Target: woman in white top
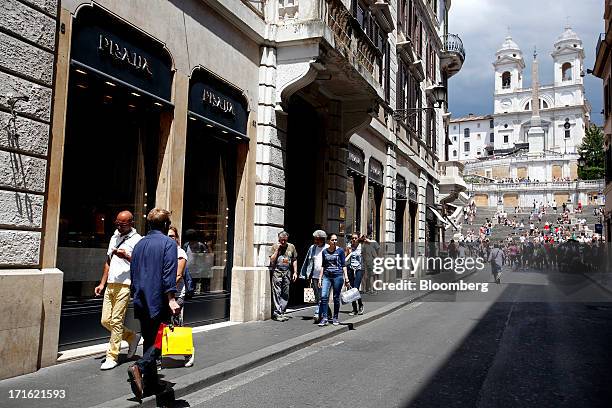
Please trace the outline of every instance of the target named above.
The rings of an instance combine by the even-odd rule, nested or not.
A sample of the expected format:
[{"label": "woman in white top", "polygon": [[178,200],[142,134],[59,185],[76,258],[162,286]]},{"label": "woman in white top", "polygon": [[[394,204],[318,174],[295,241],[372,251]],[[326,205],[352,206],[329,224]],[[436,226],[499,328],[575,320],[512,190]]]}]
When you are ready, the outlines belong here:
[{"label": "woman in white top", "polygon": [[[181,306],[180,323],[182,326],[183,321],[185,294],[186,293],[184,276],[188,258],[186,252],[180,245],[180,240],[176,226],[169,226],[168,236],[176,241],[178,254],[177,276],[176,281],[178,299],[177,302]],[[185,356],[185,367],[189,367],[193,366],[194,360],[194,354],[189,356]]]}]

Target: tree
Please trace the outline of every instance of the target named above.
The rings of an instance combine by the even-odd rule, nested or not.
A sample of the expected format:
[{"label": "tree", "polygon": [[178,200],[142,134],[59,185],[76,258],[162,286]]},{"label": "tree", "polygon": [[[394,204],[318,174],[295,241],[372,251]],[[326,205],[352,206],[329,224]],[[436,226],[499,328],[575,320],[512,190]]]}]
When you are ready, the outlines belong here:
[{"label": "tree", "polygon": [[582,168],[578,167],[578,175],[579,179],[588,180],[603,179],[605,172],[605,163],[604,138],[603,133],[600,128],[593,124],[586,130],[584,139],[578,150],[585,160],[585,164]]}]

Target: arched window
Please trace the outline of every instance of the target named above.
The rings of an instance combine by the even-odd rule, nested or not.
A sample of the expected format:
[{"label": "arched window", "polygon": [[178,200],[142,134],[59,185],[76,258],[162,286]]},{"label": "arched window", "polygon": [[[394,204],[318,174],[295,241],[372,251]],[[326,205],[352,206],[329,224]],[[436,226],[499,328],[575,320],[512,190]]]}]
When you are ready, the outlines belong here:
[{"label": "arched window", "polygon": [[571,63],[567,62],[563,64],[561,68],[562,72],[562,81],[567,81],[572,80],[572,67]]},{"label": "arched window", "polygon": [[[541,99],[540,100],[540,104],[539,102],[540,109],[545,109],[549,108],[549,106],[547,102],[545,100]],[[528,101],[525,106],[524,109],[525,111],[529,111],[531,108],[531,101]]]},{"label": "arched window", "polygon": [[470,130],[469,128],[465,128],[464,131],[464,136],[465,138],[469,138],[470,136]]},{"label": "arched window", "polygon": [[457,155],[457,151],[455,150],[453,150],[453,157],[456,157]]},{"label": "arched window", "polygon": [[511,80],[511,73],[507,71],[502,74],[502,88],[506,89],[509,88],[510,88]]}]

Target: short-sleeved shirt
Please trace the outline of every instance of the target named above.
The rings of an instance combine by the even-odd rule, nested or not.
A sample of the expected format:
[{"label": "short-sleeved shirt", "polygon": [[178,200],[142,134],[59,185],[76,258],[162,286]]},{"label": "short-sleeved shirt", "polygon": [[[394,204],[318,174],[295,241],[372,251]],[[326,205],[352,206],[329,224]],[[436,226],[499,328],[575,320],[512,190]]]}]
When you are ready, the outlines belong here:
[{"label": "short-sleeved shirt", "polygon": [[336,248],[336,250],[331,253],[327,247],[322,253],[322,263],[324,274],[333,275],[342,274],[343,270],[342,269],[345,265],[345,251],[341,248]]},{"label": "short-sleeved shirt", "polygon": [[[184,298],[185,296],[185,284],[184,273],[183,275],[183,279],[180,280],[177,284],[177,291],[178,297]],[[181,259],[185,259],[185,261],[188,261],[188,257],[184,249],[178,246],[177,247],[178,252],[177,256],[179,260]],[[185,269],[188,268],[186,264]]]},{"label": "short-sleeved shirt", "polygon": [[349,265],[351,269],[358,270],[363,270],[364,268],[363,264],[362,249],[362,245],[358,244],[355,248],[351,248],[351,252],[348,256],[349,260]]},{"label": "short-sleeved shirt", "polygon": [[125,250],[127,254],[131,256],[134,248],[141,239],[142,237],[137,232],[133,227],[128,234],[122,236],[117,229],[110,240],[107,252],[107,255],[110,259],[107,283],[117,283],[125,285],[130,285],[130,262],[126,259],[120,257],[116,255],[112,255],[114,248]]},{"label": "short-sleeved shirt", "polygon": [[[288,242],[287,245],[284,249],[280,249],[274,265],[271,265],[271,268],[275,271],[281,273],[285,273],[290,270],[293,263],[297,258],[297,253],[294,245]],[[274,254],[281,244],[275,243],[272,248],[272,254]]]}]

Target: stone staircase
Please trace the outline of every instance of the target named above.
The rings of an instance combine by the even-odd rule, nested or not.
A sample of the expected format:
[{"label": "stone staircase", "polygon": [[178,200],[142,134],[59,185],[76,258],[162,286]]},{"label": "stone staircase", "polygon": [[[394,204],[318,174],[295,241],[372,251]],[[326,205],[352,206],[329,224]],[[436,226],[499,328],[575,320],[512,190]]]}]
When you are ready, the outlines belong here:
[{"label": "stone staircase", "polygon": [[[524,212],[515,214],[513,208],[505,208],[505,211],[508,215],[508,217],[511,221],[516,216],[518,223],[523,222],[524,226],[523,230],[517,229],[497,223],[495,216],[497,208],[477,208],[477,212],[472,225],[467,224],[463,224],[462,231],[465,234],[470,227],[476,234],[479,227],[485,223],[488,218],[493,224],[491,235],[489,238],[492,242],[502,240],[515,233],[520,233],[529,230],[529,222],[530,213]],[[594,230],[594,226],[600,219],[593,214],[594,206],[585,206],[583,210],[582,214],[574,214],[570,216],[580,219],[585,219],[589,229]],[[542,230],[545,223],[548,222],[553,224],[557,224],[558,215],[551,210],[543,216],[540,224],[537,219],[533,222],[538,229]]]}]

